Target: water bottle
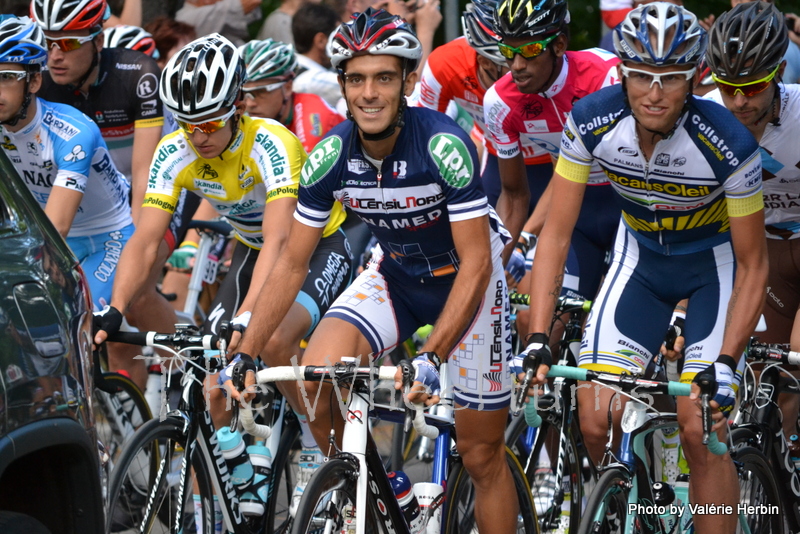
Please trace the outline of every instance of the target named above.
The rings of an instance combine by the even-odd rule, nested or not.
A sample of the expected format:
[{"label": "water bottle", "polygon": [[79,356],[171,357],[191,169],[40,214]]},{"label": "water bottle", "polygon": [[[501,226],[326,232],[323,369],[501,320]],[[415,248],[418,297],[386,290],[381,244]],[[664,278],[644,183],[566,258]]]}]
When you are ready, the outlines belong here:
[{"label": "water bottle", "polygon": [[791,461],[794,463],[795,469],[796,471],[800,471],[800,439],[796,433],[789,438],[789,452]]},{"label": "water bottle", "polygon": [[689,475],[685,473],[678,474],[678,476],[674,486],[674,492],[675,496],[674,501],[675,505],[679,507],[683,507],[683,513],[680,517],[680,524],[678,532],[687,532],[691,519],[692,519],[689,504],[689,500],[688,496],[689,492]]},{"label": "water bottle", "polygon": [[269,479],[271,472],[272,457],[268,448],[260,444],[246,447],[247,452],[254,470],[253,482],[248,491],[243,494],[240,499],[242,513],[248,516],[260,516],[264,514],[266,501],[268,496],[269,488]]},{"label": "water bottle", "polygon": [[148,367],[148,376],[144,393],[145,398],[154,418],[160,418],[163,407],[162,398],[162,370],[160,364],[154,363]]},{"label": "water bottle", "polygon": [[675,504],[675,493],[673,489],[669,484],[662,482],[656,482],[652,484],[653,500],[655,505],[663,508],[659,514],[665,533],[672,533],[676,526],[677,522],[677,508]]},{"label": "water bottle", "polygon": [[423,518],[420,512],[420,508],[410,481],[405,473],[401,471],[387,473],[395,495],[401,507],[409,529],[410,534],[421,534],[424,530]]},{"label": "water bottle", "polygon": [[226,462],[231,477],[231,481],[237,489],[240,495],[249,488],[253,480],[254,472],[246,447],[241,435],[238,431],[232,431],[226,426],[217,431],[217,437],[220,449]]},{"label": "water bottle", "polygon": [[440,534],[441,530],[441,517],[442,511],[441,504],[443,499],[444,489],[440,484],[424,482],[414,484],[414,493],[419,503],[426,534]]}]

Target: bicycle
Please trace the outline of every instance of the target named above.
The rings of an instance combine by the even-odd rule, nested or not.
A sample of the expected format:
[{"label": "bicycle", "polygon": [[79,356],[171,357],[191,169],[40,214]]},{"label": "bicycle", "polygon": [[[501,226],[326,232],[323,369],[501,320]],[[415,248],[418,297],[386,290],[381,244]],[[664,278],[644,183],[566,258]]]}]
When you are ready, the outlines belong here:
[{"label": "bicycle", "polygon": [[[172,534],[196,532],[196,518],[205,534],[215,531],[215,496],[218,501],[223,528],[235,534],[252,534],[270,532],[288,532],[291,523],[288,508],[294,488],[290,459],[292,445],[299,435],[299,426],[292,422],[293,412],[279,408],[265,411],[265,418],[270,424],[259,437],[269,440],[269,447],[274,455],[264,516],[249,519],[242,512],[239,497],[231,481],[231,474],[221,453],[211,418],[205,407],[203,381],[207,374],[218,372],[227,364],[224,358],[205,354],[209,350],[215,351],[222,336],[198,334],[196,329],[188,325],[178,325],[176,334],[120,332],[111,337],[113,341],[164,348],[184,360],[181,399],[177,410],[171,410],[163,420],[154,419],[146,423],[136,432],[119,459],[111,480],[107,525],[108,532],[122,532],[132,528],[141,533],[160,532],[165,528]],[[278,401],[266,399],[268,408]],[[278,508],[279,499],[286,507]],[[166,345],[178,348],[177,353]]]},{"label": "bicycle", "polygon": [[[676,494],[668,484],[653,481],[647,455],[655,430],[676,426],[677,422],[676,414],[668,413],[647,414],[650,407],[631,395],[631,401],[626,403],[622,419],[622,439],[613,463],[600,467],[601,476],[588,500],[578,534],[601,533],[657,533],[661,534],[693,532],[690,507],[680,500],[675,508],[670,507]],[[731,451],[741,484],[759,483],[764,499],[759,501],[745,501],[745,505],[764,503],[776,507],[770,515],[747,514],[737,509],[739,520],[737,531],[747,533],[782,533],[779,501],[776,487],[769,487],[769,479],[762,475],[766,460],[761,452],[751,447],[744,447]],[[547,376],[556,376],[616,387],[621,391],[647,395],[664,394],[689,396],[691,384],[647,380],[630,375],[618,375],[555,365]],[[714,454],[725,454],[729,448],[718,440],[715,433],[711,431],[711,412],[708,402],[717,385],[709,381],[700,383],[704,434],[704,442]]]},{"label": "bicycle", "polygon": [[[506,431],[506,443],[520,458],[532,489],[538,515],[540,532],[576,532],[581,514],[587,487],[596,479],[594,468],[583,445],[583,440],[573,408],[575,401],[575,381],[563,378],[555,378],[550,385],[544,385],[544,394],[537,399],[537,404],[528,403],[523,417],[519,416],[529,382],[523,383],[518,393],[515,413]],[[565,366],[576,366],[584,318],[591,308],[591,301],[561,296],[557,302],[553,322],[560,320],[563,315],[568,314],[558,349],[557,364]],[[512,305],[529,305],[529,295],[511,293],[510,298]]]},{"label": "bicycle", "polygon": [[[419,434],[436,440],[433,468],[433,481],[440,484],[447,479],[446,507],[442,513],[442,532],[454,534],[473,531],[474,526],[472,485],[455,452],[450,447],[453,418],[419,412],[412,418],[407,410],[372,404],[370,384],[374,380],[394,380],[396,367],[382,366],[358,367],[351,357],[346,359],[330,367],[277,367],[259,371],[257,378],[258,383],[293,380],[314,381],[330,380],[336,388],[349,389],[341,451],[335,448],[335,436],[331,436],[331,444],[336,451],[314,474],[303,494],[293,526],[293,534],[312,532],[346,532],[350,533],[383,532],[408,533],[409,529],[393,490],[369,428],[369,417],[379,417],[388,421],[412,423]],[[521,468],[512,453],[506,452],[520,503],[519,530],[530,534],[536,533],[536,518],[529,487]],[[410,386],[413,373],[407,364],[403,364],[406,387]],[[442,397],[446,406],[452,409],[447,392],[443,392]],[[432,517],[437,501],[425,516]],[[443,376],[442,383],[447,384],[447,377]],[[242,411],[243,422],[247,418]]]},{"label": "bicycle", "polygon": [[[800,365],[800,353],[791,351],[784,345],[759,343],[756,338],[751,338],[746,352],[747,364],[740,404],[734,422],[731,439],[735,447],[754,447],[762,452],[769,460],[770,473],[773,475],[780,490],[787,530],[793,533],[800,532],[800,475],[789,455],[789,447],[782,428],[782,413],[777,403],[779,394],[783,391],[800,394],[800,385],[795,378],[793,387],[782,389],[780,383],[781,365]],[[766,364],[758,376],[751,365],[757,362]]]}]

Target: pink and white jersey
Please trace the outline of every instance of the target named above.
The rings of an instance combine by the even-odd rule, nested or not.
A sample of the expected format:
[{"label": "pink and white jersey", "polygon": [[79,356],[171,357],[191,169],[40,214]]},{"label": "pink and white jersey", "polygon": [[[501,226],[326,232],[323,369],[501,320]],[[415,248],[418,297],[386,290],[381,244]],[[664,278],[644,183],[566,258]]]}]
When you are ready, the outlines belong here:
[{"label": "pink and white jersey", "polygon": [[422,72],[419,105],[442,112],[446,110],[450,102],[454,101],[466,111],[474,120],[474,132],[479,139],[484,140],[490,154],[496,155],[495,149],[485,137],[484,110],[483,102],[486,91],[481,85],[478,75],[477,53],[468,43],[465,37],[460,37],[455,40],[438,47],[430,54]]},{"label": "pink and white jersey", "polygon": [[604,87],[618,83],[616,66],[619,61],[615,55],[598,48],[566,52],[562,69],[556,80],[545,93],[525,94],[519,92],[510,72],[498,80],[486,93],[484,100],[485,121],[487,136],[494,144],[499,158],[509,159],[522,152],[526,165],[535,165],[549,162],[558,155],[562,132],[568,115],[576,101]]}]

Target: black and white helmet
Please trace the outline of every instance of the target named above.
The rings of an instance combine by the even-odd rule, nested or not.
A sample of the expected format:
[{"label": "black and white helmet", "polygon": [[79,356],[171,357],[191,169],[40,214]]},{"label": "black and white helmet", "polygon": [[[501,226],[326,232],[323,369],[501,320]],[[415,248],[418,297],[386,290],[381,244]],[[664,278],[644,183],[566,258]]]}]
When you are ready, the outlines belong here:
[{"label": "black and white helmet", "polygon": [[475,2],[468,4],[466,9],[462,16],[462,26],[463,32],[470,46],[479,54],[489,59],[500,66],[506,66],[505,58],[499,53],[498,46],[499,37],[494,33],[491,15],[486,16],[487,8],[487,4],[492,13],[497,3],[493,0],[489,0],[482,2]]},{"label": "black and white helmet", "polygon": [[774,5],[761,1],[740,4],[717,18],[709,33],[709,44],[706,56],[706,60],[713,73],[721,78],[734,79],[765,71],[771,72],[781,63],[789,45],[789,37],[783,15]]},{"label": "black and white helmet", "polygon": [[158,60],[158,52],[155,41],[150,33],[138,26],[126,25],[118,25],[104,30],[104,48],[125,48],[139,51]]},{"label": "black and white helmet", "polygon": [[190,122],[215,113],[227,111],[239,100],[242,86],[246,80],[246,72],[244,62],[241,58],[236,47],[227,39],[219,34],[215,33],[191,42],[175,54],[168,62],[161,75],[160,95],[165,106],[180,120]]}]

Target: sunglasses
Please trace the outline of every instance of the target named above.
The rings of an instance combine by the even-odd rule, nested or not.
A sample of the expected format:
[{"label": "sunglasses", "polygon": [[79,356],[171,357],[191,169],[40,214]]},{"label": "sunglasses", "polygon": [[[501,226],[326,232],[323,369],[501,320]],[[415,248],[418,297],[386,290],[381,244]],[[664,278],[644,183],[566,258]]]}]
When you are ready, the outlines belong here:
[{"label": "sunglasses", "polygon": [[623,75],[632,85],[636,85],[642,88],[651,89],[654,84],[658,84],[663,91],[668,91],[681,88],[685,88],[685,82],[693,77],[696,71],[696,67],[688,70],[664,72],[656,73],[632,68],[624,65],[620,65],[621,71]]},{"label": "sunglasses", "polygon": [[70,36],[55,38],[45,37],[48,50],[52,49],[55,46],[65,53],[79,49],[84,44],[93,40],[101,32],[97,32],[86,36]]},{"label": "sunglasses", "polygon": [[193,134],[197,129],[206,134],[211,134],[223,128],[227,123],[228,119],[234,115],[236,109],[235,107],[223,116],[200,123],[191,123],[178,120],[176,121],[179,127],[184,130],[188,134]]},{"label": "sunglasses", "polygon": [[287,83],[285,80],[278,82],[266,85],[249,88],[243,88],[244,97],[247,98],[253,99],[265,93],[269,93],[281,87]]},{"label": "sunglasses", "polygon": [[0,72],[0,85],[8,85],[16,82],[26,78],[29,74],[25,71],[13,71],[5,70]]},{"label": "sunglasses", "polygon": [[542,54],[548,45],[561,34],[556,34],[542,41],[533,41],[523,45],[520,47],[514,47],[498,41],[498,48],[501,55],[508,60],[513,60],[517,54],[521,55],[524,59],[532,59]]},{"label": "sunglasses", "polygon": [[751,97],[762,92],[768,88],[778,71],[780,64],[768,75],[761,79],[741,84],[735,84],[722,80],[712,73],[712,78],[721,92],[730,97],[734,97],[739,93],[746,97]]}]

